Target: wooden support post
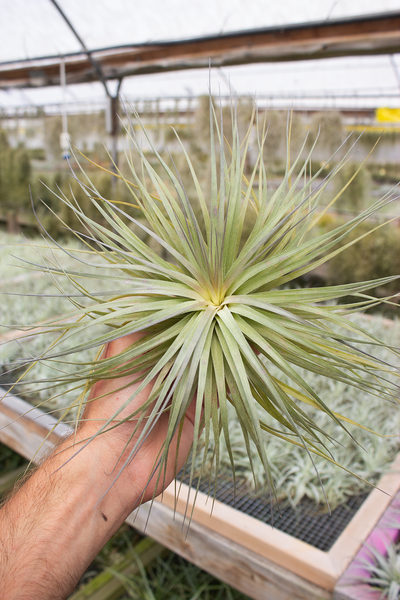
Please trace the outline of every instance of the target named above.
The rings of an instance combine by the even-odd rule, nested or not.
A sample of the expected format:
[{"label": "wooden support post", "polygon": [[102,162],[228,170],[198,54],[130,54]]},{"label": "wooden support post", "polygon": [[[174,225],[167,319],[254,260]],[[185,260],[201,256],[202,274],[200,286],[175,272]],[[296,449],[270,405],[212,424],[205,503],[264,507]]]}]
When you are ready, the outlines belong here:
[{"label": "wooden support post", "polygon": [[[118,145],[119,123],[119,98],[118,94],[121,83],[121,81],[118,86],[118,90],[116,96],[107,95],[106,118],[106,131],[111,137],[111,164],[110,169],[113,173],[117,173],[118,161]],[[115,194],[116,178],[112,176],[112,192]]]}]

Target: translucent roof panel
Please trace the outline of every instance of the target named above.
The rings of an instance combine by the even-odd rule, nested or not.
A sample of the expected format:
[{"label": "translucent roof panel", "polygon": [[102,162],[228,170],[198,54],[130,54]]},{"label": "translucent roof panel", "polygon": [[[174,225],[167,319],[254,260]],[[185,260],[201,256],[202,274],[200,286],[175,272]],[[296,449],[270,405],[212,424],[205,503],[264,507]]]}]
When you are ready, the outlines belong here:
[{"label": "translucent roof panel", "polygon": [[[136,43],[187,38],[240,30],[347,17],[399,10],[399,0],[301,0],[199,0],[148,0],[142,2],[131,0],[56,0],[89,49]],[[0,62],[81,51],[80,45],[50,0],[0,0]]]},{"label": "translucent roof panel", "polygon": [[[400,10],[399,0],[282,0],[141,0],[56,0],[88,48],[92,49],[147,42],[182,39],[249,29],[320,21]],[[400,56],[381,55],[324,59],[316,60],[248,65],[213,70],[212,83],[214,93],[228,94],[230,87],[236,94],[267,98],[269,102],[327,107],[338,106],[400,106]],[[0,0],[0,62],[79,52],[82,48],[51,0]],[[121,89],[122,97],[133,100],[173,97],[191,97],[208,92],[208,71],[199,69],[130,77],[125,78]],[[60,88],[56,86],[45,88],[0,90],[0,109],[56,105],[63,102],[64,96]],[[97,103],[105,104],[105,91],[100,83],[67,85],[65,100],[72,110],[79,110],[79,105],[86,104],[88,110]],[[113,82],[108,82],[109,91],[113,94],[116,88]]]}]

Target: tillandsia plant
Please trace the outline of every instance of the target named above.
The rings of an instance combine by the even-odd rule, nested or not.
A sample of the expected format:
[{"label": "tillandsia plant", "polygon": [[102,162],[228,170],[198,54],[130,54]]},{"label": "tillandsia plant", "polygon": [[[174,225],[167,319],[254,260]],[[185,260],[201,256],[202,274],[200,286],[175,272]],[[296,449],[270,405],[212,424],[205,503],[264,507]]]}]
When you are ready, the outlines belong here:
[{"label": "tillandsia plant", "polygon": [[[46,330],[60,335],[41,356],[26,359],[28,373],[35,362],[47,362],[56,373],[40,382],[53,390],[66,382],[80,392],[65,412],[76,410],[79,420],[91,389],[98,380],[135,375],[141,385],[100,429],[97,436],[127,419],[136,420],[135,433],[141,429],[126,461],[132,461],[141,444],[165,410],[169,413],[169,427],[158,463],[161,478],[170,445],[193,398],[196,403],[192,456],[207,455],[211,433],[217,441],[223,435],[235,475],[227,407],[233,405],[249,452],[254,444],[274,490],[263,430],[303,448],[312,461],[314,454],[334,463],[334,439],[317,425],[304,407],[309,405],[325,413],[345,430],[352,418],[335,413],[297,372],[299,367],[381,397],[383,401],[397,401],[398,386],[389,379],[399,373],[393,365],[373,357],[373,348],[385,344],[346,318],[346,314],[374,306],[379,301],[365,293],[371,288],[391,282],[395,277],[323,288],[289,289],[286,284],[320,265],[356,242],[343,243],[348,233],[394,199],[394,191],[347,222],[325,233],[318,229],[319,220],[340,196],[340,192],[322,209],[321,201],[331,180],[345,164],[348,153],[321,182],[320,171],[311,177],[311,150],[305,159],[287,160],[286,171],[278,188],[269,196],[263,150],[267,132],[255,108],[245,139],[239,140],[234,105],[232,109],[232,144],[227,143],[213,105],[210,101],[211,179],[209,188],[203,190],[183,143],[180,147],[190,174],[200,210],[195,213],[178,171],[153,148],[152,160],[144,152],[132,126],[127,129],[133,153],[141,160],[137,169],[130,153],[127,158],[131,173],[128,178],[117,170],[117,176],[124,181],[132,198],[132,205],[139,207],[148,224],[134,218],[129,209],[101,196],[82,170],[81,186],[99,215],[97,220],[85,213],[76,201],[59,192],[58,197],[87,230],[84,235],[70,229],[87,249],[81,252],[64,249],[69,258],[76,257],[77,268],[63,267],[56,259],[44,258],[43,264],[30,265],[56,278],[62,277],[76,288],[74,293],[59,291],[74,305],[68,320],[49,322]],[[132,332],[144,332],[144,337],[116,356],[100,358],[104,344]],[[143,388],[152,382],[152,393],[143,408],[121,419],[120,415]],[[63,363],[72,361],[75,353],[98,348],[97,359],[77,364],[73,374],[63,375]],[[147,234],[163,251],[158,253],[133,232],[133,225]],[[191,460],[190,481],[202,474],[205,461]],[[256,405],[275,419],[276,428],[260,420]],[[257,155],[250,173],[246,172],[250,142]],[[216,443],[213,455],[215,481],[219,462],[219,447]],[[333,304],[337,299],[354,296],[353,304]],[[90,284],[97,279],[104,291],[91,292]],[[85,342],[74,344],[75,335],[85,331]],[[201,448],[198,439],[203,427],[204,436]],[[96,330],[98,324],[107,328],[99,334]],[[276,367],[285,377],[276,377]]]},{"label": "tillandsia plant", "polygon": [[379,550],[373,547],[367,546],[368,556],[359,564],[371,576],[361,578],[354,583],[365,583],[380,592],[380,598],[390,600],[398,600],[400,592],[400,563],[399,544],[392,543],[387,546],[387,550],[386,554],[382,554]]}]

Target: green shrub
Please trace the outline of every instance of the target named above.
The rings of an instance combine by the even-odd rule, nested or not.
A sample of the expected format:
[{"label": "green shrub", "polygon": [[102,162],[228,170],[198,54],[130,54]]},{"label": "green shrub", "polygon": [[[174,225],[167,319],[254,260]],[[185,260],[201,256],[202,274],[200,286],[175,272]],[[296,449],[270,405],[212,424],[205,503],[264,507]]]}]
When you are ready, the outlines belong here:
[{"label": "green shrub", "polygon": [[5,132],[0,129],[0,205],[2,210],[6,209],[16,212],[20,209],[26,209],[30,203],[29,194],[29,186],[31,175],[31,167],[28,153],[23,147],[13,148],[9,144],[7,136]]},{"label": "green shrub", "polygon": [[[394,226],[386,226],[375,231],[372,235],[368,235],[353,245],[345,252],[331,259],[328,264],[328,279],[330,284],[342,284],[354,281],[362,281],[389,276],[400,272],[400,230]],[[373,224],[361,224],[349,234],[346,243],[373,229]],[[392,292],[398,290],[399,284],[396,280],[384,290]]]},{"label": "green shrub", "polygon": [[312,119],[310,130],[309,144],[311,146],[318,137],[318,148],[325,150],[327,160],[341,144],[345,138],[345,134],[342,117],[340,113],[336,111],[323,111],[315,114]]},{"label": "green shrub", "polygon": [[371,164],[367,164],[366,167],[372,179],[378,183],[397,184],[400,180],[400,165],[397,163],[373,163]]},{"label": "green shrub", "polygon": [[26,463],[26,460],[20,455],[15,452],[10,448],[4,444],[0,443],[0,475],[2,476],[9,472]]},{"label": "green shrub", "polygon": [[369,190],[371,182],[367,169],[361,168],[359,163],[347,162],[339,172],[335,178],[335,194],[339,193],[354,176],[354,178],[342,193],[340,197],[335,204],[335,209],[357,213],[361,212],[366,206],[369,198]]},{"label": "green shrub", "polygon": [[46,157],[49,159],[57,159],[61,157],[60,138],[62,131],[62,119],[61,115],[52,115],[45,118],[43,122],[44,130],[44,135],[46,151]]},{"label": "green shrub", "polygon": [[360,139],[360,143],[364,145],[369,149],[375,145],[378,141],[382,140],[388,143],[395,144],[400,141],[400,131],[395,131],[391,129],[385,131],[385,127],[382,124],[382,129],[373,130],[369,129],[364,131]]},{"label": "green shrub", "polygon": [[27,149],[27,151],[28,155],[31,160],[36,160],[43,161],[46,159],[46,155],[45,150],[46,149],[38,147],[36,148]]}]

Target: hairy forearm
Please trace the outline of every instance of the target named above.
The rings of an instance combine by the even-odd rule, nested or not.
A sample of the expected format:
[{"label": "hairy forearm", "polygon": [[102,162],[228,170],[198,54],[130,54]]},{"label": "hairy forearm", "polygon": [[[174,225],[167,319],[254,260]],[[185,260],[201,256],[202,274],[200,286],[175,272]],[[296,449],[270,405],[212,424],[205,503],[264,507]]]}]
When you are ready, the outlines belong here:
[{"label": "hairy forearm", "polygon": [[[85,569],[138,502],[140,494],[132,482],[121,479],[104,496],[115,477],[113,470],[115,459],[107,450],[105,440],[95,440],[78,454],[73,456],[82,445],[78,443],[73,449],[71,439],[63,442],[45,462],[20,488],[0,510],[0,563],[1,599],[53,600],[66,598],[73,589]],[[80,433],[80,440],[86,436],[84,428]]]},{"label": "hairy forearm", "polygon": [[[160,493],[173,479],[185,462],[193,442],[195,403],[188,409],[180,432],[175,435],[169,446],[168,460],[161,473],[157,467],[168,433],[169,414],[164,411],[157,417],[157,421],[142,440],[140,427],[136,432],[137,421],[126,419],[146,402],[152,389],[152,383],[131,398],[138,386],[136,374],[115,380],[106,379],[93,387],[76,438],[72,436],[61,444],[0,510],[0,600],[62,600],[69,595],[90,562],[136,506]],[[110,343],[104,356],[119,354],[143,334],[133,334]],[[97,435],[118,409],[126,403],[130,403],[119,416],[118,427],[106,427],[101,435]],[[84,444],[90,438],[90,444]]]}]

